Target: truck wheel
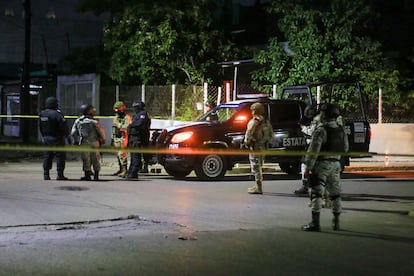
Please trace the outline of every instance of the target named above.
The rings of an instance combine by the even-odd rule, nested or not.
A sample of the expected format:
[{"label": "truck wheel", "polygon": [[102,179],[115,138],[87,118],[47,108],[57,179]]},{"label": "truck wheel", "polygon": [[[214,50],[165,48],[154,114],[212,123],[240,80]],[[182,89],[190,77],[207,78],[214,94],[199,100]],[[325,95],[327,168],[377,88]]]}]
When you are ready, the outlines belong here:
[{"label": "truck wheel", "polygon": [[170,175],[176,178],[184,178],[191,173],[192,170],[191,169],[183,170],[174,170],[167,167],[164,167],[165,171]]},{"label": "truck wheel", "polygon": [[279,163],[279,167],[280,167],[282,171],[290,175],[296,175],[300,173],[300,163]]},{"label": "truck wheel", "polygon": [[226,165],[225,160],[221,157],[217,155],[205,155],[207,156],[203,156],[198,159],[195,165],[195,171],[196,175],[199,179],[206,180],[214,180],[222,178],[225,175],[226,171]]}]

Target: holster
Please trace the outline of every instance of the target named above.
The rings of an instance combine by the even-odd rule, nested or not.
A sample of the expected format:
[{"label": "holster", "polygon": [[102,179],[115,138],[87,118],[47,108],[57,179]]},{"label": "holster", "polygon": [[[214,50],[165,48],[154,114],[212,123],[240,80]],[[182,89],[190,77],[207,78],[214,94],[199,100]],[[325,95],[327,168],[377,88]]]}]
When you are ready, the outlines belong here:
[{"label": "holster", "polygon": [[309,175],[308,179],[309,187],[311,187],[311,188],[319,185],[319,179],[317,173],[313,172],[310,174]]}]

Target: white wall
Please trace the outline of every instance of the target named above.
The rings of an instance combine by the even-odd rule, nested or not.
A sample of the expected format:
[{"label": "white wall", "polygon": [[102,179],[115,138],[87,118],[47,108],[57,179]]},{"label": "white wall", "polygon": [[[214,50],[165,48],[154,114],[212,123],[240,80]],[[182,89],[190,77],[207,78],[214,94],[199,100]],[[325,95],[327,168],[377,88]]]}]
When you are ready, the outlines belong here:
[{"label": "white wall", "polygon": [[414,124],[371,124],[372,135],[370,147],[370,152],[374,152],[380,154],[414,154]]}]

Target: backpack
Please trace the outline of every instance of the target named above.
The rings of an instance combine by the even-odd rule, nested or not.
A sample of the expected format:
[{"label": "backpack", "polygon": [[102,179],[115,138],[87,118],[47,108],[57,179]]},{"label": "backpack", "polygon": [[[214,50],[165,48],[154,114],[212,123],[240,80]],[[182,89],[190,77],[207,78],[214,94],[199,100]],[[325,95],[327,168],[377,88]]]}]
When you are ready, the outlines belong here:
[{"label": "backpack", "polygon": [[270,120],[265,119],[259,123],[256,128],[254,136],[256,141],[257,142],[261,144],[267,144],[271,142],[274,138],[274,135],[272,126],[269,121]]}]

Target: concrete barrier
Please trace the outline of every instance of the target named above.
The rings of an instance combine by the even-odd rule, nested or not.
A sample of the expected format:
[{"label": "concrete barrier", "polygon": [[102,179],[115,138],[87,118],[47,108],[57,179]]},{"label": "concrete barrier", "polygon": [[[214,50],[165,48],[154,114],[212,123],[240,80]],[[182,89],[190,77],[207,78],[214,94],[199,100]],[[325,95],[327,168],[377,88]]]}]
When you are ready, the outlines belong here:
[{"label": "concrete barrier", "polygon": [[371,140],[370,148],[370,152],[374,152],[380,154],[414,154],[414,124],[371,124],[372,135]]}]

